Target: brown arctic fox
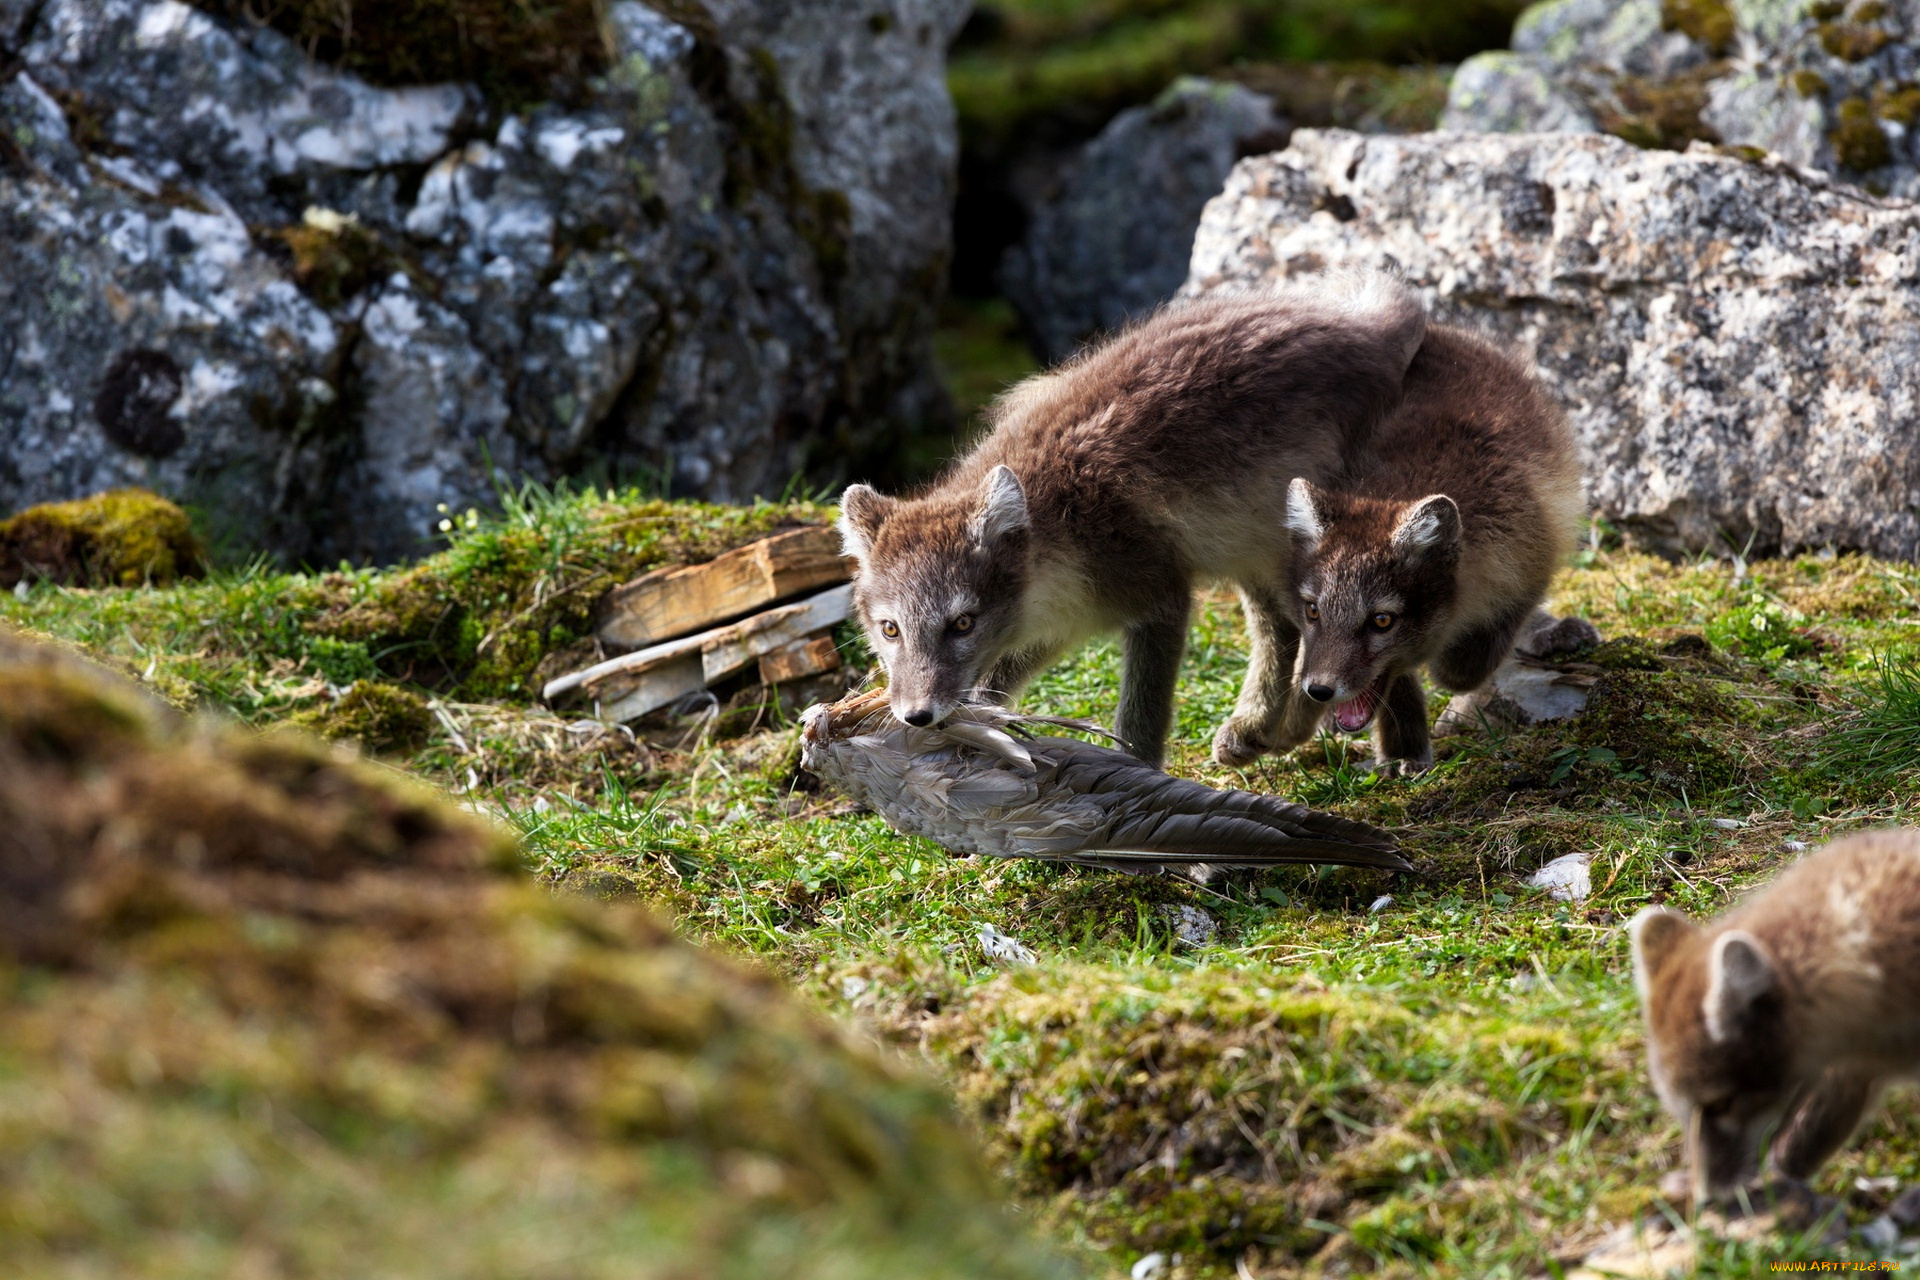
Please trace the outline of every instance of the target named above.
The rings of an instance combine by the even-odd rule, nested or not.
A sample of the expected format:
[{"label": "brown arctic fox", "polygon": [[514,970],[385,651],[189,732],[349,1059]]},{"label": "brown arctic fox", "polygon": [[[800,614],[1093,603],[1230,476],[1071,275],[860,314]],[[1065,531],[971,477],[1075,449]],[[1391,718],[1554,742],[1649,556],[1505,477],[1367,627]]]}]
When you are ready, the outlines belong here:
[{"label": "brown arctic fox", "polygon": [[1635,981],[1647,1020],[1650,1071],[1656,1092],[1682,1126],[1696,1202],[1726,1197],[1759,1172],[1761,1143],[1773,1129],[1771,1155],[1777,1173],[1804,1181],[1849,1137],[1886,1082],[1920,1072],[1920,831],[1884,830],[1856,834],[1809,855],[1763,891],[1704,927],[1673,910],[1649,907],[1630,924]]},{"label": "brown arctic fox", "polygon": [[[1323,489],[1304,476],[1291,485],[1285,517],[1294,539],[1286,599],[1302,638],[1297,670],[1299,689],[1343,730],[1356,733],[1373,724],[1377,762],[1386,767],[1423,770],[1432,760],[1424,693],[1417,672],[1425,666],[1443,689],[1458,693],[1476,688],[1494,672],[1546,595],[1551,578],[1572,548],[1583,503],[1576,447],[1562,415],[1523,366],[1488,342],[1456,328],[1430,326],[1406,373],[1403,398],[1339,484]],[[1248,736],[1234,736],[1231,721],[1216,740],[1216,757],[1229,764],[1295,745],[1318,726],[1319,715]],[[1588,624],[1572,620],[1571,628],[1593,634]]]},{"label": "brown arctic fox", "polygon": [[1332,477],[1398,399],[1404,372],[1425,331],[1426,314],[1417,296],[1387,276],[1357,276],[1264,294],[1209,298],[1169,307],[1064,365],[1012,388],[991,411],[991,431],[932,486],[910,499],[890,499],[861,484],[844,492],[840,525],[847,554],[857,559],[855,610],[889,676],[894,714],[912,726],[939,722],[968,696],[1012,698],[1037,671],[1095,633],[1123,631],[1123,670],[1115,732],[1130,752],[1153,764],[1162,759],[1195,582],[1219,579],[1239,586],[1254,640],[1241,704],[1266,721],[1289,692],[1294,636],[1280,603],[1288,541],[1279,517],[1294,476]]}]

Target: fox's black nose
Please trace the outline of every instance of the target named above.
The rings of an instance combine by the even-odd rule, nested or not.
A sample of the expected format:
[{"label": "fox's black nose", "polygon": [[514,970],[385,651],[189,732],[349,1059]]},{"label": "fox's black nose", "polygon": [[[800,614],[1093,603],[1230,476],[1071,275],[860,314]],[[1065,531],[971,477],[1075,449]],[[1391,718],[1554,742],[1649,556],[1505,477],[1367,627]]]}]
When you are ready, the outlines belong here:
[{"label": "fox's black nose", "polygon": [[1333,698],[1335,691],[1334,687],[1318,683],[1306,685],[1305,691],[1309,697],[1318,702],[1325,703]]},{"label": "fox's black nose", "polygon": [[926,709],[918,709],[904,713],[902,719],[908,724],[915,727],[925,727],[931,724],[934,719],[933,711]]}]

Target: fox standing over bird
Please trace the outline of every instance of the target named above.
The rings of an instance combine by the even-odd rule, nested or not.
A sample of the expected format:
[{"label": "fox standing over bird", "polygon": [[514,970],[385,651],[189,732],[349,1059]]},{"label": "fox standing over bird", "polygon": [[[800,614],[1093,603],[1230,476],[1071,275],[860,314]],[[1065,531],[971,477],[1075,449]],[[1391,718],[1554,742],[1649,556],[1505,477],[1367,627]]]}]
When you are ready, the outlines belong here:
[{"label": "fox standing over bird", "polygon": [[[1442,688],[1455,693],[1476,689],[1493,674],[1546,598],[1551,579],[1573,548],[1583,499],[1577,449],[1563,416],[1524,366],[1489,342],[1459,329],[1432,325],[1407,370],[1401,402],[1360,450],[1347,477],[1330,486],[1306,476],[1293,481],[1285,511],[1292,541],[1286,597],[1290,625],[1301,633],[1298,686],[1313,707],[1349,733],[1373,727],[1378,765],[1416,771],[1432,764],[1425,694],[1417,674],[1424,666]],[[1298,744],[1318,725],[1319,716],[1252,726],[1239,714],[1216,737],[1215,758],[1231,765]],[[1562,619],[1548,644],[1567,649],[1599,637],[1583,619]]]},{"label": "fox standing over bird", "polygon": [[1293,478],[1332,479],[1398,400],[1403,375],[1427,327],[1417,295],[1385,275],[1335,278],[1268,294],[1209,298],[1169,307],[1058,368],[1016,386],[994,406],[991,431],[942,478],[915,497],[895,500],[856,484],[843,494],[840,524],[847,554],[857,560],[855,611],[888,675],[894,713],[909,726],[937,725],[972,696],[1008,699],[1064,652],[1101,631],[1123,631],[1123,666],[1116,731],[1126,749],[1150,764],[1162,759],[1195,584],[1212,579],[1239,587],[1253,646],[1237,717],[1284,721],[1294,659],[1293,632],[1282,597],[1290,541],[1280,518]]},{"label": "fox standing over bird", "polygon": [[1631,923],[1634,976],[1647,1021],[1650,1071],[1657,1093],[1683,1128],[1696,1202],[1728,1197],[1759,1172],[1762,1141],[1772,1132],[1772,1165],[1785,1177],[1805,1181],[1851,1135],[1886,1083],[1920,1073],[1920,831],[1883,830],[1858,833],[1807,856],[1768,887],[1719,919],[1702,926],[1667,908],[1648,908]]}]

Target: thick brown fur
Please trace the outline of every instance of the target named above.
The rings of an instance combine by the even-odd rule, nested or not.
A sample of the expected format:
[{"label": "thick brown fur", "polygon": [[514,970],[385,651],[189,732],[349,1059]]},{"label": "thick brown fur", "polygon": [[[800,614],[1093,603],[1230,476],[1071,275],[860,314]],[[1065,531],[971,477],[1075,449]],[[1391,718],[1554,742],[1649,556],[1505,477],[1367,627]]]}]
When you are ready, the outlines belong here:
[{"label": "thick brown fur", "polygon": [[[1494,672],[1545,597],[1553,575],[1573,547],[1583,500],[1577,450],[1566,420],[1526,367],[1492,343],[1461,330],[1437,325],[1430,327],[1406,374],[1404,397],[1341,480],[1327,488],[1303,479],[1291,491],[1287,518],[1294,535],[1287,600],[1292,623],[1302,634],[1297,686],[1317,705],[1332,705],[1335,723],[1350,731],[1374,725],[1377,760],[1386,767],[1423,769],[1432,761],[1420,668],[1452,693],[1476,689]],[[1217,740],[1216,755],[1228,764],[1296,744],[1317,726],[1318,716],[1283,731]]]},{"label": "thick brown fur", "polygon": [[1385,276],[1343,277],[1274,293],[1210,298],[1172,306],[1060,367],[1014,387],[993,410],[991,431],[938,482],[910,500],[886,499],[863,485],[847,490],[840,520],[848,554],[860,559],[855,610],[890,676],[895,714],[938,721],[970,694],[1013,697],[1033,674],[1094,633],[1123,630],[1124,662],[1117,731],[1129,750],[1152,763],[1162,756],[1194,585],[1207,580],[1234,582],[1247,602],[1256,642],[1246,686],[1260,705],[1285,697],[1293,655],[1274,644],[1288,543],[1277,517],[1294,476],[1333,477],[1398,399],[1403,373],[1425,329],[1425,312],[1416,295]]},{"label": "thick brown fur", "polygon": [[1635,976],[1648,1026],[1649,1065],[1656,1091],[1683,1128],[1696,1200],[1726,1198],[1759,1172],[1761,1145],[1773,1129],[1772,1164],[1785,1177],[1804,1181],[1851,1135],[1886,1083],[1920,1070],[1920,831],[1882,830],[1850,836],[1804,858],[1763,891],[1706,926],[1665,908],[1646,909],[1631,924]]}]

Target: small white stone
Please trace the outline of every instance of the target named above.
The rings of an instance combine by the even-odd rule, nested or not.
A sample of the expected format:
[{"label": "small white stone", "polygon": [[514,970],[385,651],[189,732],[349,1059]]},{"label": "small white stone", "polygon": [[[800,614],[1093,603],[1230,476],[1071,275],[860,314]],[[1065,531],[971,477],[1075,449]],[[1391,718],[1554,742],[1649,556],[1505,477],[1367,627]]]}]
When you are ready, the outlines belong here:
[{"label": "small white stone", "polygon": [[1526,883],[1531,887],[1543,890],[1556,900],[1566,902],[1581,901],[1591,893],[1591,884],[1588,853],[1577,852],[1554,859],[1537,870]]},{"label": "small white stone", "polygon": [[1711,825],[1717,828],[1725,830],[1736,830],[1744,827],[1745,823],[1738,820],[1726,818],[1715,818],[1710,820]]},{"label": "small white stone", "polygon": [[1165,1272],[1168,1262],[1167,1256],[1160,1252],[1153,1252],[1145,1255],[1135,1262],[1130,1271],[1130,1280],[1157,1280]]},{"label": "small white stone", "polygon": [[1203,947],[1212,942],[1218,931],[1217,923],[1211,915],[1203,909],[1189,905],[1162,904],[1160,914],[1173,925],[1175,936],[1181,943],[1193,947]]},{"label": "small white stone", "polygon": [[1874,1250],[1884,1252],[1889,1249],[1900,1240],[1900,1229],[1888,1217],[1881,1215],[1859,1229],[1856,1234],[1863,1243]]}]

